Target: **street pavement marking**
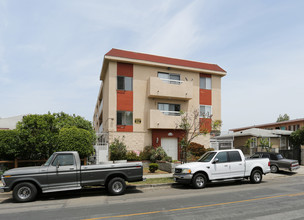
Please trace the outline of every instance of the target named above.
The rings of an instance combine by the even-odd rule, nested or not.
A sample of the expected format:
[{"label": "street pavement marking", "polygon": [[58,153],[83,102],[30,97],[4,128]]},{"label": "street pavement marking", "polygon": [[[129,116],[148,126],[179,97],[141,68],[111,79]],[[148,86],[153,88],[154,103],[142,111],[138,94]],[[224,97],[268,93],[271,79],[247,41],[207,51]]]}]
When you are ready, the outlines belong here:
[{"label": "street pavement marking", "polygon": [[217,206],[233,204],[247,202],[262,200],[269,199],[284,197],[285,197],[304,196],[304,192],[299,192],[301,193],[291,194],[286,194],[274,196],[264,197],[252,199],[236,201],[221,203],[205,205],[192,207],[179,208],[175,209],[165,210],[156,211],[139,213],[128,214],[112,216],[99,217],[95,218],[83,219],[84,220],[95,220],[113,218],[118,218],[136,216],[143,215],[147,215],[160,213],[171,212],[186,210],[197,209],[207,207]]}]

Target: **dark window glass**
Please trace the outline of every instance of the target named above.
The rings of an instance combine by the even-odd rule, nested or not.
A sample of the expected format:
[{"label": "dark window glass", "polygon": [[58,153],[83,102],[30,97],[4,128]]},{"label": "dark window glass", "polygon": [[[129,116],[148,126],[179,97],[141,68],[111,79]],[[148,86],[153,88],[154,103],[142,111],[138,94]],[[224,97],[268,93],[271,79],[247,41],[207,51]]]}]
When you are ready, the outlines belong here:
[{"label": "dark window glass", "polygon": [[133,78],[132,77],[118,76],[117,77],[117,89],[120,90],[125,90],[130,91],[134,90],[132,88],[132,82]]},{"label": "dark window glass", "polygon": [[[270,155],[268,154],[264,154],[263,153],[262,158],[270,158]],[[273,156],[272,154],[271,156]]]},{"label": "dark window glass", "polygon": [[250,157],[252,158],[259,158],[261,156],[259,154],[255,154]]},{"label": "dark window glass", "polygon": [[62,155],[58,155],[55,159],[52,164],[54,166],[58,166],[56,165],[63,166],[74,165],[74,158],[72,154],[64,154]]},{"label": "dark window glass", "polygon": [[216,157],[217,159],[218,157],[219,162],[218,160],[219,163],[228,162],[227,152],[219,152]]},{"label": "dark window glass", "polygon": [[133,125],[133,112],[125,111],[118,111],[117,114],[117,125]]},{"label": "dark window glass", "polygon": [[276,155],[271,154],[270,157],[271,160],[277,160],[277,159]]},{"label": "dark window glass", "polygon": [[241,161],[241,157],[238,151],[230,151],[232,152],[228,152],[229,157],[230,161],[230,162]]}]

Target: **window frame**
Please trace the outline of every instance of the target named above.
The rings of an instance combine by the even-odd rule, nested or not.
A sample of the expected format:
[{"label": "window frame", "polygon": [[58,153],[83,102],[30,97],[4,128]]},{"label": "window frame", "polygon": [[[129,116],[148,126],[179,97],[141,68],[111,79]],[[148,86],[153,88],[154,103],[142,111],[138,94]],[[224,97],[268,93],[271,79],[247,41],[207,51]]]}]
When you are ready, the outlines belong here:
[{"label": "window frame", "polygon": [[[158,72],[157,77],[161,79],[163,81],[170,84],[181,84],[181,78],[180,74],[176,73],[159,72]],[[168,75],[168,78],[164,78],[160,77],[160,74],[163,74]],[[178,76],[179,79],[177,80],[178,79],[174,79],[170,78],[173,76]]]},{"label": "window frame", "polygon": [[[211,77],[202,77],[201,75],[200,80],[200,89],[211,90],[212,90],[212,81]],[[204,80],[204,83],[202,83],[202,80]]]},{"label": "window frame", "polygon": [[[157,105],[157,109],[163,113],[163,114],[167,115],[180,116],[181,106],[181,104],[166,103],[158,102]],[[164,110],[160,109],[160,105],[168,105],[168,109],[167,107],[168,110]],[[170,104],[171,106],[174,105],[174,110],[174,111],[171,111],[170,108]],[[175,110],[176,108],[178,105],[179,107],[176,109],[178,109],[180,110]]]},{"label": "window frame", "polygon": [[[131,111],[117,111],[117,115],[116,113],[117,118],[116,122],[117,126],[132,126],[133,124],[133,112]],[[128,114],[129,112],[131,116],[131,123],[128,123],[129,120],[130,122],[130,118],[128,121],[126,117],[128,117],[127,113]],[[120,114],[122,114],[121,117],[121,124],[117,124],[119,123],[118,117],[118,114],[122,113]]]},{"label": "window frame", "polygon": [[[199,117],[202,118],[210,118],[212,115],[212,105],[200,105],[199,112]],[[205,110],[203,114],[202,115],[201,107],[205,107],[206,108],[206,107],[210,108],[210,114],[207,114],[206,113],[206,109]],[[207,112],[208,113],[208,110]]]},{"label": "window frame", "polygon": [[[121,76],[117,76],[117,90],[126,91],[133,91],[133,77]],[[119,84],[119,80],[122,79],[123,79],[122,85],[123,83],[123,88],[120,88],[120,85],[121,81]],[[130,83],[130,85],[127,84]],[[131,88],[126,88],[129,87]]]}]

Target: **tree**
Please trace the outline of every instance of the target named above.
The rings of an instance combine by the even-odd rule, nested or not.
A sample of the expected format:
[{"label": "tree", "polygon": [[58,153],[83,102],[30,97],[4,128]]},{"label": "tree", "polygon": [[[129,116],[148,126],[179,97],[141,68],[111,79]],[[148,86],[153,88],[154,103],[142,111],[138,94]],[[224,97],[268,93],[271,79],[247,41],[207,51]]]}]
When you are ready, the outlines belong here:
[{"label": "tree", "polygon": [[58,149],[57,141],[58,139],[59,130],[56,126],[55,121],[55,117],[50,114],[46,114],[42,115],[28,115],[24,117],[22,121],[17,123],[17,131],[20,139],[20,143],[18,147],[17,157],[24,159],[45,159],[49,157],[52,153]]},{"label": "tree", "polygon": [[[95,133],[90,122],[79,116],[71,116],[62,112],[52,114],[50,113],[42,115],[26,115],[21,122],[18,122],[16,130],[17,130],[20,141],[17,150],[16,157],[24,159],[46,159],[54,152],[60,149],[67,149],[75,139],[75,134],[80,135],[79,143],[84,144],[82,149],[80,149],[78,144],[76,148],[80,151],[80,156],[89,156],[92,152],[92,148],[95,137]],[[76,128],[87,131],[88,132],[76,131]],[[63,134],[67,134],[67,138],[62,138]],[[89,139],[90,146],[86,144]],[[68,128],[72,130],[63,130]],[[65,141],[68,143],[63,143]]]},{"label": "tree", "polygon": [[[200,113],[197,109],[192,112],[181,112],[181,120],[179,124],[178,123],[177,128],[181,129],[184,131],[184,135],[181,141],[180,142],[182,155],[181,156],[182,162],[187,162],[187,157],[188,149],[192,141],[197,137],[201,135],[205,135],[211,131],[212,127],[212,123],[211,116],[206,118],[200,118]],[[221,121],[217,121],[217,124],[214,126],[218,129],[221,125]]]},{"label": "tree", "polygon": [[61,151],[78,151],[79,155],[83,158],[88,156],[92,154],[94,151],[92,140],[92,134],[88,131],[81,128],[73,127],[69,128],[62,128],[59,133],[58,140],[58,150]]},{"label": "tree", "polygon": [[8,159],[6,160],[14,159],[16,155],[17,151],[17,147],[19,143],[19,139],[18,134],[16,130],[0,130],[0,160],[3,159]]},{"label": "tree", "polygon": [[290,117],[286,114],[283,115],[283,117],[280,113],[279,117],[278,117],[276,122],[279,122],[286,121],[290,120]]},{"label": "tree", "polygon": [[260,138],[259,143],[259,145],[261,148],[266,150],[266,152],[270,152],[270,151],[272,148],[272,143],[269,142],[269,138]]},{"label": "tree", "polygon": [[304,145],[304,127],[302,127],[302,128],[296,131],[292,132],[292,134],[291,134],[289,139],[292,146],[296,148],[300,148],[301,145]]}]

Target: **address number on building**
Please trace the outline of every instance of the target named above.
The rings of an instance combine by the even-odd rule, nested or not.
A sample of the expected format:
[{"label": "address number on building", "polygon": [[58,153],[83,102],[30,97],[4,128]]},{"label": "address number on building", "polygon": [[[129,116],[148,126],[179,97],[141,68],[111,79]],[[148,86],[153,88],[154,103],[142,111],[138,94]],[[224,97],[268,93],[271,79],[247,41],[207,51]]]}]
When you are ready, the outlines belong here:
[{"label": "address number on building", "polygon": [[137,118],[135,120],[136,125],[137,124],[141,124],[141,119]]}]

